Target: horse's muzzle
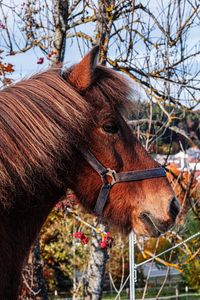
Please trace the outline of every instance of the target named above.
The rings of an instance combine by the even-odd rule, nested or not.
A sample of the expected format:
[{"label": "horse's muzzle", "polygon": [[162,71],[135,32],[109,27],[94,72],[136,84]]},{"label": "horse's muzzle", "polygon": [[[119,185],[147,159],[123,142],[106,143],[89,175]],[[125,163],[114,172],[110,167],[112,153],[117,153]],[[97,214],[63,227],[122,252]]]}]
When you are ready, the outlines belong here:
[{"label": "horse's muzzle", "polygon": [[166,232],[175,225],[176,218],[179,212],[179,205],[177,199],[174,197],[170,202],[168,214],[169,214],[169,219],[166,221],[161,220],[155,217],[150,213],[148,212],[142,212],[139,217],[142,222],[145,226],[146,230],[147,230],[149,235],[153,237],[157,237]]}]

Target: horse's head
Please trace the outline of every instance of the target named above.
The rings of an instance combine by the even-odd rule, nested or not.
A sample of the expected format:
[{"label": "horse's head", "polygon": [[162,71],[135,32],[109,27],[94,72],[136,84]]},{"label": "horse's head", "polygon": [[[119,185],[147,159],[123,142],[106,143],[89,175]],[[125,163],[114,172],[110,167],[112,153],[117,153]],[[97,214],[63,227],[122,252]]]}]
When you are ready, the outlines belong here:
[{"label": "horse's head", "polygon": [[[169,182],[163,174],[158,163],[148,154],[144,148],[136,138],[122,116],[121,109],[127,102],[130,97],[131,90],[125,78],[114,71],[101,66],[96,66],[96,60],[97,48],[94,48],[81,62],[73,67],[68,74],[68,81],[72,84],[91,106],[91,112],[92,120],[91,127],[88,132],[89,140],[88,144],[82,149],[80,154],[82,158],[79,162],[79,169],[76,174],[75,183],[73,187],[83,205],[91,210],[101,211],[104,218],[111,224],[117,226],[124,232],[128,232],[132,229],[139,234],[145,235],[158,236],[174,225],[179,210],[179,206]],[[144,179],[140,179],[116,182],[108,191],[101,192],[100,201],[106,196],[107,200],[104,207],[95,207],[98,196],[102,186],[102,179],[99,174],[104,172],[106,168],[110,168],[118,173],[125,172],[152,169],[161,171],[161,175],[148,176]],[[116,179],[112,178],[117,174],[108,173],[104,178],[105,185]]]}]

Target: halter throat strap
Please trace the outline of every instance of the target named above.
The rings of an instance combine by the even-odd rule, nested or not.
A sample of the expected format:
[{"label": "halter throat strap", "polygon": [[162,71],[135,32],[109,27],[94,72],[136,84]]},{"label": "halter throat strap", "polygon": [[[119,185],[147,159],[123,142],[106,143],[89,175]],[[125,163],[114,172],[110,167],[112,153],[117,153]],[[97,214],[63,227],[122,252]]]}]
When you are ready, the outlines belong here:
[{"label": "halter throat strap", "polygon": [[102,163],[98,161],[96,157],[88,150],[86,151],[81,151],[81,152],[83,156],[92,168],[98,173],[101,178],[102,182],[102,185],[95,205],[94,212],[96,215],[101,216],[103,213],[104,208],[108,199],[110,191],[113,185],[117,183],[124,182],[140,181],[142,180],[162,177],[166,177],[166,172],[164,168],[162,167],[148,169],[142,170],[123,172],[119,172],[119,173],[114,170],[113,170],[102,165]]}]

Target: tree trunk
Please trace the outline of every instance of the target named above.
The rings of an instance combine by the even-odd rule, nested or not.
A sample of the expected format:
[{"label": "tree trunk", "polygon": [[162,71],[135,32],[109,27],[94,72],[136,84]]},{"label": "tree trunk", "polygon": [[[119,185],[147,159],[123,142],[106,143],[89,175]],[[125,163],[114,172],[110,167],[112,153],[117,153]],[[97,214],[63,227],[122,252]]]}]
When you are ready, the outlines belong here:
[{"label": "tree trunk", "polygon": [[109,0],[103,1],[105,0],[99,0],[98,3],[98,16],[96,25],[96,29],[97,43],[100,44],[100,62],[102,65],[106,65],[108,50],[108,45],[110,40],[110,36],[111,30],[113,23],[113,18],[112,11],[109,11],[108,7],[112,6],[113,2],[113,0]]},{"label": "tree trunk", "polygon": [[[79,280],[78,284],[75,288],[73,292],[73,300],[78,300],[82,298],[86,300],[100,300],[102,297],[103,286],[105,274],[106,263],[109,256],[108,255],[107,248],[103,250],[100,246],[101,239],[101,235],[93,231],[91,236],[90,257],[88,262],[88,266],[86,271]],[[100,223],[96,222],[95,226],[104,232],[106,230],[106,226]]]},{"label": "tree trunk", "polygon": [[48,300],[47,289],[46,291],[45,281],[43,277],[42,266],[40,254],[40,250],[39,241],[37,240],[32,251],[30,253],[28,261],[23,271],[23,281],[21,290],[19,298],[19,300]]},{"label": "tree trunk", "polygon": [[56,54],[54,57],[53,64],[59,63],[63,63],[64,59],[66,44],[66,35],[68,27],[68,11],[69,9],[68,0],[55,0],[53,1],[54,13],[54,20],[55,32],[53,40],[53,44]]},{"label": "tree trunk", "polygon": [[[87,272],[86,286],[85,291],[86,292],[85,299],[90,300],[100,300],[102,297],[103,286],[105,274],[106,264],[107,261],[109,256],[108,257],[107,247],[106,249],[102,249],[99,245],[101,241],[101,236],[94,231],[93,230],[92,236],[91,249]],[[99,223],[98,222],[97,227],[104,231],[106,230],[105,225]]]}]

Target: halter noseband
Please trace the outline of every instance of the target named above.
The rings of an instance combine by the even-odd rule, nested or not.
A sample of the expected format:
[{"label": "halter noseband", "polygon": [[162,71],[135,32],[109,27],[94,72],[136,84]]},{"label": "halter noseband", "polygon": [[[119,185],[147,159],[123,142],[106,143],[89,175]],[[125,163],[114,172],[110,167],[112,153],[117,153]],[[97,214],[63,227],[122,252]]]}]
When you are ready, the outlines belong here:
[{"label": "halter noseband", "polygon": [[[102,185],[95,205],[94,212],[96,215],[101,216],[104,208],[108,199],[109,193],[113,185],[117,183],[122,182],[140,181],[146,179],[157,178],[162,177],[166,177],[166,173],[165,169],[161,167],[142,170],[125,172],[121,172],[117,173],[116,171],[109,168],[104,167],[90,151],[86,151],[81,151],[82,154],[86,160],[90,165],[100,176],[103,183]],[[110,178],[110,180],[107,179]]]}]

